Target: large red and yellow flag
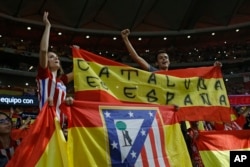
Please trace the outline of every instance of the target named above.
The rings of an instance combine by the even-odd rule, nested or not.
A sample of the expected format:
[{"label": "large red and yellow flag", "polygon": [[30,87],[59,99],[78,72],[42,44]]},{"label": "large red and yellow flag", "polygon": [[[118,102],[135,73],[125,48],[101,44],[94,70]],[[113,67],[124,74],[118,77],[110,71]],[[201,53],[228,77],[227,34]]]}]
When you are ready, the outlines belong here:
[{"label": "large red and yellow flag", "polygon": [[30,127],[29,131],[22,141],[21,143],[15,151],[14,155],[10,161],[8,162],[7,167],[32,167],[36,166],[37,167],[42,167],[49,166],[60,167],[67,166],[68,164],[67,158],[66,141],[64,137],[61,129],[60,124],[55,114],[55,107],[49,107],[46,103],[41,112],[35,121]]},{"label": "large red and yellow flag", "polygon": [[178,114],[179,120],[194,121],[200,120],[215,121],[220,121],[227,122],[231,120],[230,116],[231,112],[230,105],[220,68],[218,67],[210,67],[192,68],[179,70],[165,71],[160,71],[156,73],[149,72],[128,66],[105,58],[85,50],[73,48],[74,66],[75,98],[93,101],[119,102],[134,103],[146,103],[168,105],[177,105],[179,108]]},{"label": "large red and yellow flag", "polygon": [[68,115],[68,123],[69,127],[68,132],[68,143],[69,166],[75,167],[80,166],[85,166],[90,167],[94,166],[99,167],[108,167],[137,166],[144,167],[161,166],[192,167],[191,162],[176,115],[174,111],[174,107],[167,106],[140,104],[125,104],[83,101],[74,101],[74,104],[70,107],[64,104],[60,107]]},{"label": "large red and yellow flag", "polygon": [[250,151],[250,131],[248,130],[234,130],[232,131],[203,131],[199,133],[199,136],[196,141],[203,163],[206,167],[229,167],[230,165],[230,151]]}]

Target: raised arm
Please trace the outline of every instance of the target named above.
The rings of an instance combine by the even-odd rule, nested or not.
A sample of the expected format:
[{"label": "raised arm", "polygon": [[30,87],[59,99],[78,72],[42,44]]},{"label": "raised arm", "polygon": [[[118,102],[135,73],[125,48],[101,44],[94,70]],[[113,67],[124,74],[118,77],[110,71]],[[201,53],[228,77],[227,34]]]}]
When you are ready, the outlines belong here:
[{"label": "raised arm", "polygon": [[48,19],[49,12],[48,14],[48,12],[44,12],[43,19],[43,20],[45,27],[42,37],[40,44],[39,62],[39,63],[42,68],[46,68],[48,65],[48,58],[47,56],[49,44],[49,40],[51,25]]},{"label": "raised arm", "polygon": [[[74,80],[74,75],[73,71],[71,72],[67,74],[66,74],[68,81],[68,83]],[[76,45],[72,45],[71,48],[81,49],[80,48],[80,46]]]},{"label": "raised arm", "polygon": [[128,38],[129,34],[130,34],[130,30],[129,29],[125,29],[121,31],[121,35],[126,47],[128,50],[132,59],[144,70],[148,71],[150,67],[149,63],[144,60],[143,58],[138,55]]},{"label": "raised arm", "polygon": [[73,72],[68,73],[66,74],[68,81],[68,83],[72,81],[73,81],[74,77],[74,76]]}]

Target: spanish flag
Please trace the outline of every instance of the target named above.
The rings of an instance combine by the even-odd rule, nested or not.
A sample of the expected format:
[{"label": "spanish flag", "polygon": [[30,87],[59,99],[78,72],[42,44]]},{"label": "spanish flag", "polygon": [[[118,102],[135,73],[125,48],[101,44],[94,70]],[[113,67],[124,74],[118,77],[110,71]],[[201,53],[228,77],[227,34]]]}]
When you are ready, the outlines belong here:
[{"label": "spanish flag", "polygon": [[57,167],[66,167],[68,164],[67,158],[66,141],[61,129],[59,121],[56,116],[55,109],[54,107],[49,107],[46,103],[38,116],[35,121],[30,127],[29,131],[23,139],[21,143],[15,151],[14,155],[10,161],[8,162],[7,167],[35,167],[33,166],[40,167],[50,166]]},{"label": "spanish flag", "polygon": [[175,107],[167,106],[140,104],[123,104],[87,101],[74,101],[74,103],[71,107],[62,104],[62,110],[67,114],[68,120],[68,143],[69,166],[76,167],[80,166],[93,167],[115,167],[136,166],[145,167],[160,166],[191,167],[192,165],[182,134],[174,109]]},{"label": "spanish flag", "polygon": [[190,68],[186,69],[165,71],[160,71],[155,73],[149,72],[128,66],[124,64],[113,61],[81,49],[73,48],[72,52],[74,65],[74,75],[75,99],[78,99],[90,101],[100,101],[122,103],[144,103],[167,105],[175,105],[179,107],[178,116],[180,121],[200,121],[198,120],[230,122],[231,118],[231,109],[220,68],[212,66],[210,67]]},{"label": "spanish flag", "polygon": [[230,151],[250,151],[250,131],[248,130],[233,130],[231,131],[205,131],[199,132],[199,136],[196,141],[197,146],[202,159],[203,163],[206,167],[229,167],[230,165]]}]

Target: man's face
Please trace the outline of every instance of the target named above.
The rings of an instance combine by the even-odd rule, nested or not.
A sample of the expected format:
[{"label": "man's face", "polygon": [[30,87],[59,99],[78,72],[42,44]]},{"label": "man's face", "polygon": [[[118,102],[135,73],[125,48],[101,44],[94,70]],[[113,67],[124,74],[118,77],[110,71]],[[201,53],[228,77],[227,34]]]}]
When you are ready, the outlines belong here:
[{"label": "man's face", "polygon": [[168,70],[168,69],[170,62],[169,57],[167,53],[159,53],[157,56],[157,64],[160,70]]}]

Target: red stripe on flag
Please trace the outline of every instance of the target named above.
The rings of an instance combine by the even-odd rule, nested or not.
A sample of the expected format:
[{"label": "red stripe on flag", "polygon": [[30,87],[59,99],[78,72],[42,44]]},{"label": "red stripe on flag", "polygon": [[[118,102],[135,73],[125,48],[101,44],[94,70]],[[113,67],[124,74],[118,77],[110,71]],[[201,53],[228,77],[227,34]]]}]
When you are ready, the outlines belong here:
[{"label": "red stripe on flag", "polygon": [[82,58],[80,59],[84,58],[84,60],[94,62],[105,65],[116,66],[127,66],[127,65],[113,61],[111,60],[98,55],[87,51],[82,49],[78,49],[73,47],[72,50],[73,58]]},{"label": "red stripe on flag", "polygon": [[162,74],[167,75],[174,76],[182,78],[197,77],[201,77],[205,79],[216,78],[223,78],[221,71],[221,68],[216,66],[210,66],[208,67],[190,68],[181,69],[165,71],[159,71],[155,72],[158,74]]},{"label": "red stripe on flag", "polygon": [[226,122],[230,122],[231,120],[231,115],[235,113],[227,107],[215,106],[210,106],[206,107],[200,106],[193,106],[191,107],[180,107],[178,111],[177,112],[178,119],[181,121],[187,121],[185,120],[192,121],[198,121],[202,120],[211,121],[216,121],[221,122],[219,121]]},{"label": "red stripe on flag", "polygon": [[250,130],[235,130],[231,131],[205,131],[200,132],[196,142],[199,149],[199,151],[211,150],[220,151],[228,150],[245,149],[247,148],[250,149],[250,139],[249,141],[250,135]]},{"label": "red stripe on flag", "polygon": [[142,146],[141,154],[140,152],[142,159],[141,157],[142,165],[144,167],[150,167],[148,162],[148,158],[146,152],[145,145],[143,148]]},{"label": "red stripe on flag", "polygon": [[[154,138],[154,133],[152,129],[153,128],[150,128],[149,133],[150,140],[151,144],[152,154],[153,154],[154,162],[155,166],[157,167],[161,166],[159,164],[157,152],[156,147],[157,144]],[[162,145],[161,146],[162,148]]]},{"label": "red stripe on flag", "polygon": [[[169,112],[169,110],[167,115],[167,111],[163,109],[161,109],[160,112],[162,114],[160,114],[162,118],[162,120],[161,119],[159,116],[159,114],[156,115],[156,118],[160,134],[160,138],[162,139],[165,138],[164,133],[164,127],[163,129],[164,125],[163,127],[162,122],[163,120],[163,124],[166,125],[170,123],[166,123],[165,120],[169,120],[171,119],[170,116],[171,116],[173,120],[176,119],[176,122],[174,120],[172,124],[176,123],[178,120],[177,119],[176,115],[174,111],[175,111],[175,109],[171,110],[174,112]],[[166,150],[165,146],[167,146],[166,141],[167,140],[161,140],[161,144],[160,142],[162,149],[162,153],[164,161],[164,164],[166,164],[166,166],[170,166],[169,162],[167,157],[168,157],[165,150]],[[168,117],[170,118],[167,118]]]},{"label": "red stripe on flag", "polygon": [[228,95],[229,99],[231,105],[237,105],[235,106],[239,105],[237,106],[244,105],[250,105],[250,95],[230,95],[229,96]]},{"label": "red stripe on flag", "polygon": [[[99,110],[99,103],[91,101],[80,101],[74,100],[74,105],[70,106],[69,106],[64,103],[62,103],[60,107],[64,109],[62,111],[67,115],[68,119],[68,126],[69,128],[74,127],[104,127],[103,122],[99,112],[95,112]],[[71,110],[75,111],[74,112],[74,114],[70,114]],[[84,118],[84,121],[81,120]]]}]

